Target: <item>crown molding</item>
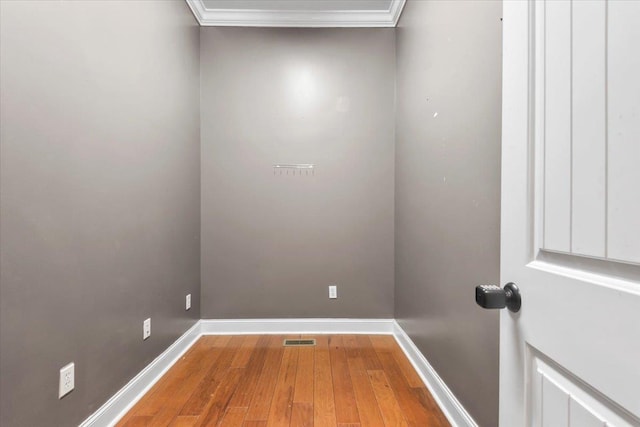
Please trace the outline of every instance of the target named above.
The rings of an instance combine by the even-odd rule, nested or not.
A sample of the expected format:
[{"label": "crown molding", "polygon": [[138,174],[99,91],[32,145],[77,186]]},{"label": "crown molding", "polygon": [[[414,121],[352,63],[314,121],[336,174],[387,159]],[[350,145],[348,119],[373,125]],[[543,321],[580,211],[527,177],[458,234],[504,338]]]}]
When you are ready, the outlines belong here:
[{"label": "crown molding", "polygon": [[185,0],[201,26],[228,26],[251,27],[312,27],[316,28],[329,27],[396,27],[406,0],[392,0],[388,10],[337,10],[315,11],[239,9],[207,9],[202,0]]}]

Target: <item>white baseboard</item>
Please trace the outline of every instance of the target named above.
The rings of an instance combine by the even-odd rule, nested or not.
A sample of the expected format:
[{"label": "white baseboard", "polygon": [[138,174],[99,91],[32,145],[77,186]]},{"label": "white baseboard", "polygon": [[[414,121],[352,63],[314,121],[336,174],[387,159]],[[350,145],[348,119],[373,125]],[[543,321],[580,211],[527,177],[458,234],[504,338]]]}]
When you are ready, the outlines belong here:
[{"label": "white baseboard", "polygon": [[395,321],[391,319],[244,319],[232,320],[202,319],[201,324],[201,331],[203,335],[219,335],[231,334],[235,335],[248,334],[328,334],[332,333],[349,334],[393,334]]},{"label": "white baseboard", "polygon": [[113,396],[92,415],[79,425],[82,427],[110,427],[115,425],[133,406],[179,359],[197,340],[201,336],[200,327],[200,321],[198,321],[161,354],[155,359]]},{"label": "white baseboard", "polygon": [[394,321],[394,330],[393,334],[401,348],[427,387],[449,421],[455,427],[478,427],[477,424],[444,382],[417,347],[396,321]]},{"label": "white baseboard", "polygon": [[94,413],[82,423],[79,427],[110,427],[115,425],[134,405],[202,335],[281,334],[327,334],[331,333],[352,334],[392,334],[394,329],[394,319],[250,319],[228,320],[212,320],[206,319],[199,321],[129,382]]},{"label": "white baseboard", "polygon": [[134,405],[202,335],[283,334],[378,334],[393,335],[429,390],[447,418],[454,427],[477,427],[477,425],[401,327],[392,319],[254,319],[222,320],[204,319],[199,321],[129,382],[93,414],[82,423],[79,427],[110,427],[115,425]]}]

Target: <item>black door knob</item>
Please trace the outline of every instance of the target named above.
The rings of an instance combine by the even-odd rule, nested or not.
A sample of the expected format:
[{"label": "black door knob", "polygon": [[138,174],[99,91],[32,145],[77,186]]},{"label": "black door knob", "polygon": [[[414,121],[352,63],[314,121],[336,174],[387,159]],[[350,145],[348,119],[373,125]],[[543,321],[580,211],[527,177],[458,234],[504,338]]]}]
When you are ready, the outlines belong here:
[{"label": "black door knob", "polygon": [[502,290],[499,286],[491,285],[482,285],[476,286],[476,303],[480,306],[486,309],[501,309],[506,307],[513,312],[518,312],[521,307],[521,296],[518,287],[513,283],[507,283]]}]

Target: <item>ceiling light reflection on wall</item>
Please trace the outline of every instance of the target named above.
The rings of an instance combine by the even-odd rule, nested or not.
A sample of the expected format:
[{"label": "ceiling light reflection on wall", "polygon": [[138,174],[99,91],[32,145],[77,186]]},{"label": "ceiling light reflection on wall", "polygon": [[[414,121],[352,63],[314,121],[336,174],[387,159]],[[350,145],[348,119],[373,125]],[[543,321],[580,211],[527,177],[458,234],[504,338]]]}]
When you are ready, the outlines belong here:
[{"label": "ceiling light reflection on wall", "polygon": [[310,66],[296,66],[291,69],[288,80],[289,91],[292,102],[292,106],[297,109],[304,108],[311,108],[317,99],[318,91],[317,80]]}]

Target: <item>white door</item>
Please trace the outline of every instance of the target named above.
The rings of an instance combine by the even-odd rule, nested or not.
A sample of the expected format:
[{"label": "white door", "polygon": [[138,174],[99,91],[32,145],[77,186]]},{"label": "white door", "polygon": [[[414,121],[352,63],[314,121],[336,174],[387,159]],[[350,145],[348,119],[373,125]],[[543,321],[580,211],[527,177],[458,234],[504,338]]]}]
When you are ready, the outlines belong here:
[{"label": "white door", "polygon": [[640,0],[590,1],[551,0],[547,1],[504,1],[503,136],[501,280],[519,285],[523,306],[518,313],[502,310],[500,327],[500,427],[537,426],[553,427],[640,426]]}]

